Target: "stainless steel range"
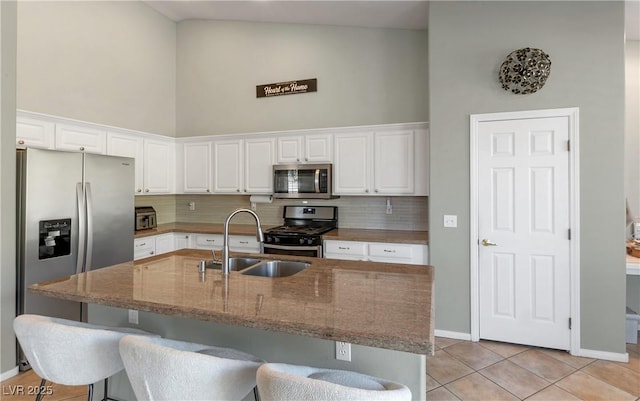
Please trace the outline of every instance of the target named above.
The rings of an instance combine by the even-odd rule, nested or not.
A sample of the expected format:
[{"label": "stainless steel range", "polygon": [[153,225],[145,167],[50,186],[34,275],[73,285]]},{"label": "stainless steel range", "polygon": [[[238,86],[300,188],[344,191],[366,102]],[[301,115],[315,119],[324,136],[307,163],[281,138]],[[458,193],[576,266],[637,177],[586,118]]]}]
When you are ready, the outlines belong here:
[{"label": "stainless steel range", "polygon": [[284,206],[284,225],[265,230],[264,253],[319,257],[323,257],[322,240],[322,234],[338,227],[338,209],[334,206]]}]

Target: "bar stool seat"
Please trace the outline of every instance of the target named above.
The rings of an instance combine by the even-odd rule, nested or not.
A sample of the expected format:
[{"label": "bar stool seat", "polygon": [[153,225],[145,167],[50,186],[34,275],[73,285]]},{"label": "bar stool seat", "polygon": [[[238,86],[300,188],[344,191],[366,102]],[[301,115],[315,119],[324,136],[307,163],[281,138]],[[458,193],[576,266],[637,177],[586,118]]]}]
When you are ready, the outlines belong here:
[{"label": "bar stool seat", "polygon": [[291,400],[320,401],[356,400],[369,401],[407,401],[411,400],[411,391],[405,385],[387,380],[355,372],[276,363],[266,363],[259,368],[257,374],[257,383],[260,396],[263,401],[287,401]]},{"label": "bar stool seat", "polygon": [[256,385],[256,370],[265,362],[250,354],[232,349],[168,339],[152,338],[145,338],[134,336],[124,336],[120,342],[120,352],[128,377],[138,401],[147,400],[156,401],[165,400],[169,401],[180,400],[242,400]]},{"label": "bar stool seat", "polygon": [[[13,323],[14,332],[26,357],[35,373],[42,379],[41,389],[47,381],[64,385],[89,385],[88,401],[93,397],[93,384],[102,380],[106,381],[104,398],[107,400],[108,378],[124,369],[118,347],[120,339],[126,335],[156,336],[141,330],[126,328],[104,326],[39,315],[24,314],[16,317]],[[35,400],[42,398],[39,393]]]}]

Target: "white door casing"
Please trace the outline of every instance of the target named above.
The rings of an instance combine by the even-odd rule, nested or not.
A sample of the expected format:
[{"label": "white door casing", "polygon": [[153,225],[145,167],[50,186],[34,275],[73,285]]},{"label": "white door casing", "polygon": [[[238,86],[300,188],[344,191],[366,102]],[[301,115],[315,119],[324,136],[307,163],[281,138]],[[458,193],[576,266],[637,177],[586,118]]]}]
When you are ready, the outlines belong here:
[{"label": "white door casing", "polygon": [[[471,116],[471,250],[472,340],[487,339],[577,351],[579,347],[578,191],[577,148],[577,109],[561,109]],[[573,330],[568,330],[571,317]],[[491,243],[482,245],[484,239]]]}]

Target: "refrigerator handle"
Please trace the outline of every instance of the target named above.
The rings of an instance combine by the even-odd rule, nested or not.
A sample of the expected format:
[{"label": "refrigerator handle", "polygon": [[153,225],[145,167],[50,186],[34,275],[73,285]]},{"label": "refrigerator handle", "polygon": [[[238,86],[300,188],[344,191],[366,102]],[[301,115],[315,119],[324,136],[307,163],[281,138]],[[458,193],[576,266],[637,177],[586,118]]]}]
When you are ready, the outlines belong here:
[{"label": "refrigerator handle", "polygon": [[91,184],[87,182],[86,185],[85,196],[86,194],[86,236],[87,240],[86,244],[86,260],[85,267],[84,271],[87,272],[91,270],[92,266],[91,266],[93,246],[93,205],[91,188]]},{"label": "refrigerator handle", "polygon": [[85,198],[82,183],[77,183],[76,190],[77,199],[78,231],[78,244],[77,261],[76,274],[83,272],[84,263],[85,259],[85,233],[86,229],[85,224],[86,211],[85,204]]}]

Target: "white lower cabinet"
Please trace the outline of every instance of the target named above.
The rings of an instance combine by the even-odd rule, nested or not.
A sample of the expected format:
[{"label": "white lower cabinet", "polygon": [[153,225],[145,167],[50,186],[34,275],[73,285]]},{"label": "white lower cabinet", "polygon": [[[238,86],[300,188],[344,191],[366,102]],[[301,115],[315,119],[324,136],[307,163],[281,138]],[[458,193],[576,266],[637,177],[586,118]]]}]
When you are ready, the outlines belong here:
[{"label": "white lower cabinet", "polygon": [[223,246],[223,234],[194,234],[195,242],[194,247],[197,249],[206,249],[221,250]]},{"label": "white lower cabinet", "polygon": [[260,245],[255,236],[245,236],[233,235],[229,237],[229,249],[232,251],[247,253],[260,253]]},{"label": "white lower cabinet", "polygon": [[136,260],[156,255],[155,254],[155,236],[150,236],[148,237],[138,238],[134,240],[134,260]]},{"label": "white lower cabinet", "polygon": [[330,259],[357,260],[394,263],[427,265],[428,261],[428,245],[414,244],[386,243],[370,242],[348,241],[324,240],[324,257]]}]

